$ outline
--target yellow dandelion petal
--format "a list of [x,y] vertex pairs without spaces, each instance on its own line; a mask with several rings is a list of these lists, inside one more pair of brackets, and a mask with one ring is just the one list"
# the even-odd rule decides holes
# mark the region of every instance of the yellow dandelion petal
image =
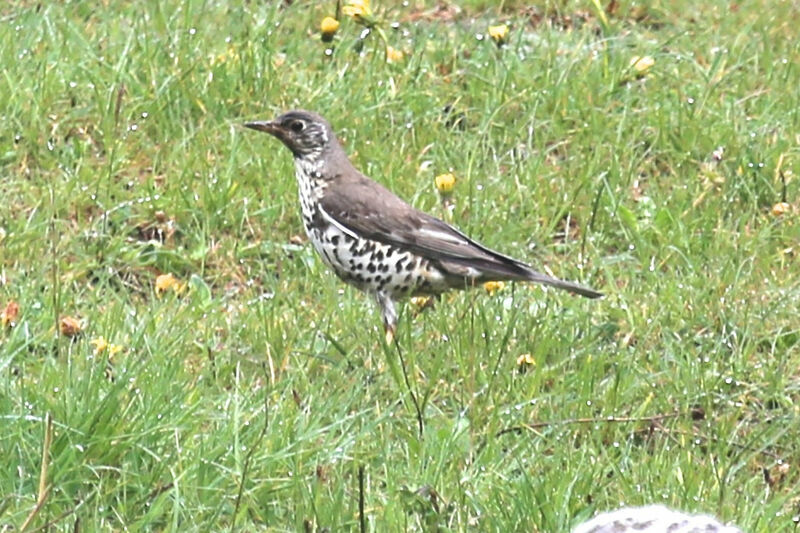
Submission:
[[388,45],[386,51],[386,56],[387,62],[391,63],[403,61],[404,57],[404,53],[400,50],[394,48]]
[[651,56],[633,56],[629,63],[629,67],[633,69],[638,74],[645,74],[648,70],[654,66],[655,62],[654,58]]
[[109,344],[103,336],[90,340],[90,344],[94,346],[94,355],[98,355],[104,352],[108,348]]
[[320,31],[322,35],[322,41],[328,42],[332,39],[334,35],[339,28],[340,25],[339,21],[332,17],[327,16],[322,19],[320,26]]
[[340,25],[339,21],[334,18],[330,16],[327,16],[322,19],[320,26],[320,31],[324,34],[333,34],[338,30]]
[[484,283],[484,288],[489,295],[493,295],[497,292],[502,290],[505,286],[505,283],[501,281],[489,281]]
[[781,216],[791,212],[792,208],[791,204],[787,202],[780,202],[773,205],[771,209],[772,216]]
[[434,178],[434,182],[437,190],[442,194],[447,194],[452,193],[455,186],[456,180],[455,176],[451,173],[446,173],[438,175]]
[[123,346],[115,344],[110,344],[108,348],[109,354],[109,358],[112,358],[123,350],[124,348]]
[[370,0],[348,0],[345,4],[342,9],[343,14],[354,18],[369,17],[372,15],[372,11],[370,7]]
[[532,355],[528,353],[519,356],[516,362],[518,366],[535,366],[536,362]]
[[489,36],[499,45],[504,44],[507,40],[509,29],[507,25],[503,24],[496,25],[490,26],[489,25],[488,30]]
[[178,292],[181,288],[177,278],[170,273],[157,276],[155,283],[156,294],[160,294],[169,290],[174,290],[172,291]]
[[430,303],[431,299],[430,297],[422,296],[416,296],[410,298],[410,302],[414,307],[421,308],[426,307]]

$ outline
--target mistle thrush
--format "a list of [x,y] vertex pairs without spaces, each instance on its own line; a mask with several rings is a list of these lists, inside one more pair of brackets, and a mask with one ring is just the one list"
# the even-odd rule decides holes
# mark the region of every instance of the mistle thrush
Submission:
[[738,527],[731,525],[725,525],[712,516],[704,515],[691,515],[683,512],[670,509],[662,505],[650,505],[642,507],[626,507],[601,514],[582,524],[573,529],[572,533],[743,533]]
[[562,289],[590,298],[601,297],[601,293],[582,285],[557,279],[536,271],[524,263],[494,251],[474,241],[450,225],[411,206],[383,186],[366,177],[352,165],[328,122],[317,113],[294,109],[271,121],[247,122],[246,127],[271,134],[283,142],[293,153],[304,227],[312,244],[323,260],[342,280],[374,296],[379,304],[388,343],[393,339],[397,322],[396,302],[403,297],[418,295],[436,295],[451,289],[465,289],[487,281],[529,281]]

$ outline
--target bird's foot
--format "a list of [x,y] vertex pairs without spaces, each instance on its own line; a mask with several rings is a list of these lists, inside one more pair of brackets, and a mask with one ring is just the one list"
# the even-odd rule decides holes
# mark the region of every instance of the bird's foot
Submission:
[[395,328],[393,327],[386,327],[385,332],[385,340],[387,345],[391,345],[394,341],[395,337]]

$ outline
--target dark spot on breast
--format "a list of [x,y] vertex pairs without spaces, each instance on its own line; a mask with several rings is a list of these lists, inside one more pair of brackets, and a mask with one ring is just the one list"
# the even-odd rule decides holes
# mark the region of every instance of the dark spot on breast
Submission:
[[330,242],[335,246],[337,246],[339,243],[340,237],[337,235],[335,235],[331,237]]
[[396,273],[400,273],[403,267],[404,260],[402,259],[401,259],[396,262],[395,267]]
[[387,263],[382,263],[381,265],[380,263],[379,269],[380,271],[385,273],[389,271],[390,265]]
[[413,260],[409,260],[408,264],[405,267],[408,272],[413,271],[415,267],[414,261]]
[[384,258],[384,254],[383,252],[379,250],[374,254],[372,259],[379,262],[383,260]]
[[367,270],[371,273],[375,273],[377,269],[375,264],[371,262],[367,264]]

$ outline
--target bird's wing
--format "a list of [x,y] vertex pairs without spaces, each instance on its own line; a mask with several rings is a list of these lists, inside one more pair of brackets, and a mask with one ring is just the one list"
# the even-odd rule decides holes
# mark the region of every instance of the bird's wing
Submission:
[[479,280],[526,280],[555,287],[590,298],[601,297],[602,293],[576,283],[561,280],[536,271],[524,263],[494,251],[474,241],[450,225],[409,205],[386,188],[358,173],[346,180],[340,176],[335,193],[323,195],[319,205],[323,215],[343,231],[404,249],[438,263],[444,270],[457,278]]
[[364,177],[337,184],[336,194],[324,195],[319,205],[325,214],[342,229],[380,242],[396,246],[435,261],[443,261],[472,266],[489,274],[493,272],[509,279],[529,279],[530,268],[523,263],[484,247],[448,224],[411,206],[382,186]]

